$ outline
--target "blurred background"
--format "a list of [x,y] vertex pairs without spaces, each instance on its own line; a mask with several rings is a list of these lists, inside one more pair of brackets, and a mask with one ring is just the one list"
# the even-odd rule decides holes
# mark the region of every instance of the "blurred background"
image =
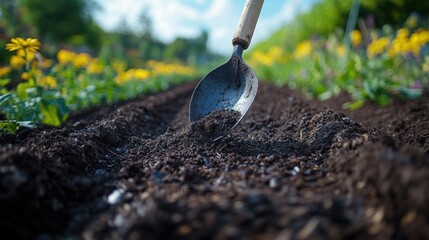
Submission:
[[[37,38],[41,41],[47,54],[53,54],[60,48],[65,47],[87,52],[130,58],[130,62],[136,62],[140,59],[149,59],[178,60],[194,64],[204,64],[222,55],[229,55],[232,49],[231,38],[238,22],[245,1],[211,0],[144,0],[140,1],[128,0],[2,0],[0,4],[0,41],[4,43],[17,36]],[[271,0],[265,1],[251,47],[256,49],[263,39],[267,44],[277,44],[281,42],[292,47],[298,42],[313,35],[327,36],[334,31],[344,31],[353,1],[349,0]],[[370,25],[380,27],[386,24],[401,26],[411,14],[416,14],[420,17],[427,18],[429,9],[429,2],[421,0],[362,0],[358,17],[372,21]],[[5,63],[6,55],[3,51],[1,61]]]
[[[221,63],[226,61],[232,52],[231,39],[238,23],[245,0],[45,0],[1,0],[0,8],[0,131],[5,123],[24,121],[40,122],[52,125],[60,125],[67,117],[69,112],[102,103],[108,103],[128,99],[143,93],[165,90],[170,86],[196,80]],[[266,0],[253,37],[250,49],[245,51],[244,59],[255,71],[259,79],[275,84],[301,90],[307,97],[324,100],[344,92],[353,100],[343,106],[354,110],[370,100],[382,106],[390,104],[395,98],[412,99],[419,97],[429,85],[429,0]],[[26,55],[19,51],[9,51],[4,47],[14,38],[23,38],[15,43],[15,47],[23,51],[34,38],[42,44],[35,54]]]
[[[192,64],[203,65],[223,55],[232,54],[231,38],[236,27],[245,1],[211,0],[149,0],[143,1],[121,0],[5,0],[0,3],[1,8],[0,23],[0,41],[7,42],[13,37],[17,36],[38,38],[43,44],[45,53],[52,55],[60,48],[71,48],[77,51],[86,51],[96,54],[102,53],[106,57],[126,57],[131,64],[138,64],[139,60],[155,59],[176,60]],[[253,41],[255,43],[265,38],[291,20],[300,12],[310,9],[315,0],[301,1],[294,0],[284,1],[276,0],[265,3]],[[7,54],[3,54],[2,62],[6,62]]]

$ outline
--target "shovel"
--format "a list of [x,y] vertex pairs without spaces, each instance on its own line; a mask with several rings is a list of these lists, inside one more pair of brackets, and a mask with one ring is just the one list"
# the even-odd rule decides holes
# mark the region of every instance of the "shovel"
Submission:
[[233,37],[233,52],[231,57],[227,62],[213,70],[200,80],[193,92],[191,99],[189,110],[189,119],[191,123],[200,119],[208,115],[215,110],[234,110],[239,112],[240,116],[230,130],[235,127],[244,116],[253,102],[257,92],[258,84],[258,80],[252,69],[243,61],[242,56],[243,51],[248,48],[262,7],[264,0],[246,0],[245,6],[242,13],[239,24]]

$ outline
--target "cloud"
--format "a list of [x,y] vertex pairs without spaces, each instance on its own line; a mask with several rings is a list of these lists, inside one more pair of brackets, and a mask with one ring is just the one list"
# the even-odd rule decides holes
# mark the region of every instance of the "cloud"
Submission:
[[173,40],[177,36],[194,36],[200,31],[196,29],[192,23],[198,20],[199,15],[196,9],[183,4],[180,0],[155,0],[148,2],[149,15],[151,16],[155,35],[159,37],[161,40],[169,42]]
[[[222,54],[230,54],[232,50],[231,40],[238,23],[245,1],[227,0],[147,0],[143,1],[127,0],[98,0],[103,9],[96,17],[104,29],[113,30],[117,26],[121,19],[125,19],[132,28],[138,29],[138,17],[145,8],[152,19],[154,35],[164,42],[172,42],[177,36],[196,37],[204,29],[209,31],[209,48]],[[286,21],[290,20],[299,12],[309,7],[314,0],[291,0],[283,1],[267,0],[264,5],[252,42],[252,46],[258,41],[269,36],[275,30],[279,27]]]
[[184,1],[176,0],[148,0],[144,1],[124,0],[98,0],[103,10],[96,14],[96,19],[106,30],[114,30],[123,18],[132,28],[138,28],[138,18],[142,11],[146,9],[151,17],[154,27],[155,32],[159,34],[162,40],[171,40],[174,36],[182,34],[185,35],[198,32],[197,30],[193,30],[193,25],[188,23],[196,21],[199,16],[198,12],[193,8],[182,3]]
[[149,6],[151,15],[154,20],[155,33],[160,39],[168,42],[173,40],[177,36],[197,37],[203,29],[210,31],[208,44],[211,49],[222,53],[226,53],[228,49],[232,49],[231,40],[235,26],[237,23],[241,10],[237,8],[237,1],[223,0],[215,0],[209,1],[205,0],[193,0],[198,3],[197,7],[185,4],[183,0],[155,0],[156,4]]
[[[261,19],[258,21],[257,28],[258,34],[255,34],[252,41],[257,42],[260,40],[267,38],[271,34],[280,27],[294,19],[296,15],[304,11],[309,10],[312,5],[316,0],[309,0],[305,1],[299,0],[289,0],[284,2],[282,6],[280,6],[280,11],[276,12],[275,14],[271,14],[267,13],[268,16],[259,18]],[[262,15],[265,9],[262,9]]]
[[208,46],[213,50],[225,54],[232,52],[232,43],[231,43],[233,35],[238,23],[241,12],[240,8],[236,1],[224,0],[214,0],[206,11],[203,13],[202,20],[207,28],[210,29],[210,37],[208,41]]
[[126,0],[98,0],[98,2],[102,8],[102,10],[95,13],[95,18],[100,24],[103,28],[107,30],[111,30],[115,29],[122,20],[126,20],[128,22],[132,21],[136,21],[139,14],[141,10],[144,6],[142,2],[137,2]]

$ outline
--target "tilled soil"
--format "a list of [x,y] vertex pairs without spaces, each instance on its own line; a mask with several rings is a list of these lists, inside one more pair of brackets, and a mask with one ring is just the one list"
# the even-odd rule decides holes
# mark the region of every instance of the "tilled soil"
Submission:
[[344,96],[322,103],[307,100],[289,89],[260,84],[258,95],[248,114],[233,131],[214,143],[206,134],[214,129],[207,122],[187,123],[188,105],[194,84],[187,84],[156,95],[144,97],[114,105],[90,109],[73,116],[64,127],[58,129],[43,127],[19,132],[16,136],[0,136],[0,233],[8,239],[49,239],[56,238],[79,239],[376,239],[429,239],[429,99],[428,94],[418,101],[398,102],[386,109],[368,105],[354,113],[340,109]]

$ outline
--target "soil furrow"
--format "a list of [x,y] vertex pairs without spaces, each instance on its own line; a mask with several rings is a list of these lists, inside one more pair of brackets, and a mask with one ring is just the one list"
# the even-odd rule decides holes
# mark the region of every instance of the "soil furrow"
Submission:
[[[181,105],[186,104],[183,100],[183,95],[189,95],[192,91],[192,87],[187,86],[177,89],[176,93],[168,93],[157,95],[156,101],[152,100],[153,96],[145,97],[130,102],[117,108],[94,110],[86,116],[72,120],[62,129],[45,128],[33,130],[26,130],[15,136],[4,136],[2,141],[6,141],[0,150],[0,161],[3,169],[10,169],[2,173],[2,197],[1,212],[6,216],[13,216],[16,209],[21,209],[22,218],[10,218],[5,226],[5,232],[13,237],[28,239],[36,233],[47,232],[58,234],[68,228],[68,232],[76,232],[86,225],[93,218],[108,207],[104,197],[117,188],[115,183],[117,171],[127,147],[133,136],[155,137],[165,131],[171,118],[179,110]],[[7,225],[17,226],[21,224],[28,226],[24,232]],[[13,180],[13,185],[4,185]]]
[[[426,132],[421,123],[401,128],[379,128],[367,119],[338,109],[338,104],[313,103],[290,89],[261,84],[256,100],[248,114],[232,132],[218,142],[208,141],[199,127],[189,124],[187,119],[188,103],[194,84],[188,84],[165,92],[105,108],[95,109],[76,116],[62,129],[39,129],[22,132],[15,137],[2,137],[0,152],[0,212],[8,221],[0,222],[1,229],[17,238],[58,237],[77,239],[310,239],[345,239],[428,238],[428,202],[429,158],[425,153],[426,143],[420,139]],[[384,110],[383,118],[411,119],[402,121],[406,125],[413,119],[427,119],[424,100],[409,105],[412,110],[401,110],[407,117],[395,115],[394,107]],[[374,121],[382,121],[376,113]],[[406,134],[402,139],[396,134]]]

